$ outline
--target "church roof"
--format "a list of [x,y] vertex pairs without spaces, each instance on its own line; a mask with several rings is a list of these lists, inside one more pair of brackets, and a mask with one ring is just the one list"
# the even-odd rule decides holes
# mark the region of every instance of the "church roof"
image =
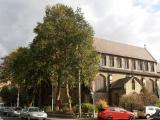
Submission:
[[135,80],[141,85],[141,84],[140,80],[134,77],[125,77],[127,78],[123,78],[119,79],[112,83],[111,88],[123,88],[126,83],[130,80],[134,79]]
[[146,48],[143,48],[139,47],[126,44],[122,43],[116,42],[111,41],[97,38],[94,38],[94,44],[93,44],[97,52],[108,54],[115,55],[119,56],[132,58],[144,60],[156,62],[156,61],[152,55],[150,54]]

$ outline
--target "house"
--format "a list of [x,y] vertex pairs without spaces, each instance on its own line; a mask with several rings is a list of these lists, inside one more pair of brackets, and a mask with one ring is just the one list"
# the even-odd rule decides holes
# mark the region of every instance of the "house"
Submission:
[[148,91],[158,96],[160,96],[159,92],[158,92],[160,84],[159,79],[160,75],[158,74],[157,73],[157,63],[153,56],[152,56],[146,48],[143,48],[126,44],[110,41],[97,38],[94,38],[94,46],[99,55],[100,59],[100,63],[99,72],[94,81],[95,91],[95,101],[97,101],[100,99],[107,99],[110,105],[111,104],[118,105],[120,97],[124,94],[131,94],[135,92],[140,93],[143,87],[147,88]]

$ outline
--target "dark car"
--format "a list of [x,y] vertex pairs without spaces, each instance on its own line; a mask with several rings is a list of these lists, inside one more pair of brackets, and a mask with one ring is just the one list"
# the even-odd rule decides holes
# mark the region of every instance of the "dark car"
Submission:
[[156,113],[152,115],[149,119],[150,120],[160,120],[160,110],[156,110]]
[[128,111],[122,108],[116,107],[106,107],[108,108],[101,109],[98,114],[98,120],[119,120],[117,119],[126,120],[135,120],[135,116],[134,113]]

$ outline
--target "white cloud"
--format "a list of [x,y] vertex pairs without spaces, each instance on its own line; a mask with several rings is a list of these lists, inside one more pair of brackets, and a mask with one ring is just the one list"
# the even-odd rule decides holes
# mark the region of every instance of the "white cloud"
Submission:
[[144,44],[147,44],[147,48],[149,49],[156,59],[160,59],[160,56],[158,52],[160,49],[158,45],[160,44],[160,37],[159,33],[160,29],[160,0],[118,0],[102,0],[100,1],[94,0],[39,0],[1,0],[0,3],[0,45],[0,52],[1,50],[0,56],[5,53],[5,54],[15,48],[19,46],[26,46],[30,42],[31,42],[34,36],[33,29],[38,21],[41,21],[44,15],[45,7],[47,4],[53,5],[57,3],[62,3],[70,6],[75,9],[78,7],[82,8],[82,12],[83,12],[86,19],[90,22],[94,29],[96,37],[101,37],[107,39],[131,44],[143,47]]

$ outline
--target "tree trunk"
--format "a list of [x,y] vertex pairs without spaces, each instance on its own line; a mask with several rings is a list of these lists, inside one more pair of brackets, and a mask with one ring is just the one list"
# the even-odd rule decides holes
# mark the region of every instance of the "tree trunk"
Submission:
[[60,73],[58,77],[58,82],[56,94],[56,110],[57,112],[60,108],[61,107],[60,102],[61,88]]
[[39,97],[38,97],[39,99],[38,104],[40,108],[42,105],[42,89],[40,84],[39,91]]
[[30,104],[29,102],[29,107],[34,106],[35,96],[36,92],[36,88],[34,86],[32,97]]
[[20,90],[20,86],[18,86],[17,97],[17,107],[19,107],[19,98]]
[[69,93],[69,88],[68,81],[67,79],[66,86],[66,91],[68,102],[69,111],[72,111],[72,106],[71,97]]

